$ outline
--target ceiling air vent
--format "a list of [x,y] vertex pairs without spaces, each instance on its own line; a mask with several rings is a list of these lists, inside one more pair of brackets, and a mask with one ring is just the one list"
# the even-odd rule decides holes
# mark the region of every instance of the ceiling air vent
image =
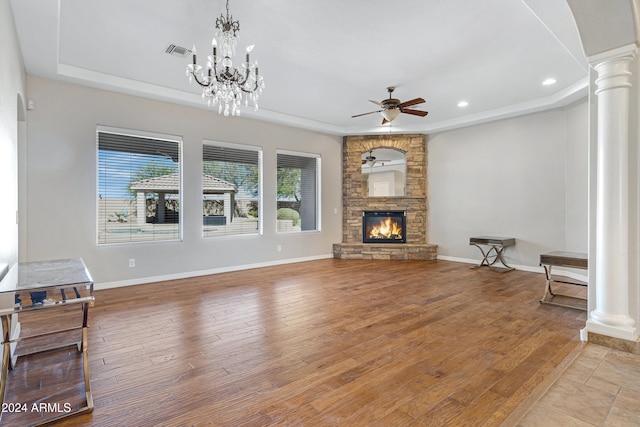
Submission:
[[179,57],[183,58],[191,54],[191,50],[184,47],[178,46],[174,44],[170,44],[166,47],[165,52],[168,54]]

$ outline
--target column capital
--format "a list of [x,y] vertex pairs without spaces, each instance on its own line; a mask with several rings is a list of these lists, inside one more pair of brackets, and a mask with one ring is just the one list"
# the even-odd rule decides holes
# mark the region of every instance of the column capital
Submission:
[[638,49],[635,43],[627,45],[589,56],[587,59],[590,65],[595,68],[597,65],[608,62],[621,59],[626,58],[630,61],[635,57]]
[[599,54],[588,58],[592,66],[597,72],[598,76],[595,81],[597,88],[594,93],[598,95],[605,91],[620,88],[631,88],[631,78],[630,63],[635,57],[637,50],[636,44],[631,44]]

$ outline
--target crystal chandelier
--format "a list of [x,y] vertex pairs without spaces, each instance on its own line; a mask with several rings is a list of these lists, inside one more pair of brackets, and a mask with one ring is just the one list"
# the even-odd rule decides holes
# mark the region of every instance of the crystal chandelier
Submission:
[[[194,45],[192,52],[192,64],[188,64],[186,70],[190,83],[194,80],[203,88],[202,97],[207,99],[210,107],[217,107],[220,114],[236,116],[240,116],[240,106],[244,104],[245,108],[250,104],[258,111],[258,99],[264,87],[264,81],[258,70],[258,62],[250,63],[250,53],[254,45],[248,46],[246,50],[246,60],[237,68],[233,67],[232,58],[235,54],[237,43],[237,34],[240,28],[239,21],[234,21],[229,12],[229,1],[226,0],[226,17],[221,14],[216,20],[216,32],[212,42],[212,55],[208,56],[205,68],[197,64],[196,49]],[[217,55],[220,48],[220,56]]]

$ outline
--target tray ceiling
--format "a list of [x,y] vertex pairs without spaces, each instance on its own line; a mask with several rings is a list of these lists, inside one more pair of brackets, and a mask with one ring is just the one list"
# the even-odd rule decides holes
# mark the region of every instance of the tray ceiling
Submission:
[[[249,44],[256,44],[251,57],[258,59],[266,84],[258,113],[249,108],[242,116],[340,135],[390,132],[377,114],[351,119],[352,115],[375,110],[369,99],[380,101],[387,97],[386,86],[396,86],[394,97],[405,100],[423,96],[427,102],[419,107],[430,112],[426,118],[402,115],[392,123],[392,132],[428,133],[566,105],[586,95],[588,68],[573,18],[565,1],[533,0],[452,0],[445,2],[410,0],[392,3],[380,0],[294,0],[230,0],[230,13],[240,22],[239,53]],[[184,70],[190,59],[165,53],[169,43],[188,48],[195,44],[202,58],[210,47],[215,19],[225,10],[223,0],[65,0],[43,2],[38,0],[10,0],[28,74],[207,109],[197,86],[188,84]],[[557,83],[545,87],[541,82],[550,77]],[[470,104],[463,109],[456,105],[464,99]]]

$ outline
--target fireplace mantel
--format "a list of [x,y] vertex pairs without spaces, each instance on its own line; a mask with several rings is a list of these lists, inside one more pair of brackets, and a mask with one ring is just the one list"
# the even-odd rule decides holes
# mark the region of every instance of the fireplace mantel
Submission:
[[[437,256],[437,245],[427,244],[427,162],[425,136],[421,134],[413,134],[401,135],[386,135],[348,136],[343,139],[343,242],[334,244],[334,257],[356,259],[413,259],[434,260]],[[367,197],[362,194],[362,154],[378,148],[389,148],[404,151],[406,158],[406,177],[405,196]],[[362,213],[369,210],[402,210],[407,212],[406,223],[407,231],[405,244],[371,244],[362,242]]]

